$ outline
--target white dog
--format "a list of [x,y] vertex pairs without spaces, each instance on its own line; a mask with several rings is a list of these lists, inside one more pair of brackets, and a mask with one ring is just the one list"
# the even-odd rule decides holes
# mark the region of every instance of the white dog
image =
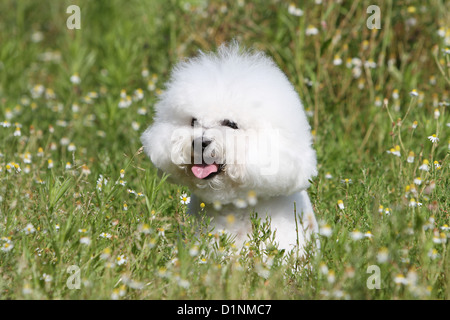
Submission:
[[[234,43],[228,46],[222,44],[217,53],[200,53],[198,57],[181,62],[174,68],[169,81],[157,104],[154,122],[143,134],[141,139],[146,153],[157,168],[170,175],[171,181],[188,186],[192,192],[189,211],[194,214],[200,211],[200,202],[206,203],[205,211],[213,218],[212,223],[218,231],[223,229],[236,237],[236,244],[242,245],[251,231],[250,213],[255,210],[261,218],[269,215],[279,248],[292,249],[297,245],[301,256],[304,252],[304,246],[318,229],[312,206],[306,191],[310,184],[309,180],[316,175],[316,159],[312,144],[312,135],[300,100],[294,88],[273,61],[262,53],[242,50]],[[299,216],[297,229],[295,223],[294,202]]]

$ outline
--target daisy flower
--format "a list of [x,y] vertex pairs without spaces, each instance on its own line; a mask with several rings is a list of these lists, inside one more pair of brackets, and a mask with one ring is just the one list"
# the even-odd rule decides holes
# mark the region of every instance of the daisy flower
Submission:
[[32,224],[30,222],[23,230],[27,235],[35,232],[36,230]]
[[25,295],[31,294],[32,293],[32,289],[30,284],[26,283],[25,283],[22,289],[22,293]]
[[434,112],[434,117],[437,121],[438,117],[439,119],[440,113],[439,109],[435,109]]
[[229,214],[226,216],[226,220],[229,226],[230,225],[231,225],[235,223],[236,219],[234,214]]
[[157,228],[158,234],[159,236],[164,237],[165,237],[165,229],[161,227],[159,228]]
[[344,204],[342,200],[338,200],[337,203],[338,207],[342,210],[345,208]]
[[439,141],[439,138],[435,135],[437,134],[434,134],[428,137],[428,139],[433,143],[435,143]]
[[143,78],[147,78],[149,75],[150,74],[148,69],[146,68],[145,68],[141,71],[141,75]]
[[332,270],[331,269],[328,273],[327,279],[329,283],[332,283],[330,284],[334,283],[336,278],[335,277],[335,272]]
[[39,84],[33,87],[30,92],[33,99],[41,97],[41,96],[44,92],[45,91],[45,87],[43,85]]
[[392,94],[392,98],[395,100],[399,99],[399,91],[398,89],[394,89]]
[[419,177],[416,177],[414,180],[414,184],[419,185],[421,185],[422,181],[423,180]]
[[377,63],[372,59],[367,60],[364,64],[364,65],[366,68],[370,68],[373,69],[377,67]]
[[81,237],[80,239],[80,243],[83,244],[88,245],[92,242],[91,241],[89,237]]
[[111,295],[111,299],[113,300],[117,300],[121,297],[125,296],[126,292],[126,287],[127,286],[123,285],[119,287],[121,288],[116,288],[114,289],[112,294]]
[[133,129],[133,130],[138,131],[140,129],[140,125],[137,121],[133,121],[131,124],[131,125]]
[[384,263],[388,261],[389,257],[389,252],[387,248],[385,247],[381,247],[383,248],[380,248],[377,254],[377,261],[380,263]]
[[303,11],[299,8],[296,7],[295,4],[291,3],[290,5],[289,3],[288,9],[288,13],[292,15],[300,17],[301,16],[303,16]]
[[189,281],[184,279],[179,279],[178,284],[181,287],[185,289],[188,289],[190,285]]
[[398,275],[394,277],[394,282],[397,284],[406,284],[408,283],[406,279],[403,274],[398,274]]
[[426,159],[424,159],[422,164],[423,165],[419,166],[419,170],[425,171],[429,171],[429,161]]
[[133,95],[133,99],[136,101],[142,100],[144,97],[144,93],[142,89],[140,88],[139,88],[135,90]]
[[16,128],[13,135],[17,137],[20,137],[21,136],[21,132],[20,127],[16,127]]
[[447,242],[447,238],[446,234],[442,232],[440,234],[436,231],[433,237],[433,242],[437,244],[443,244]]
[[407,162],[409,163],[413,163],[415,158],[415,155],[413,151],[410,151],[408,155]]
[[377,107],[381,107],[383,103],[382,99],[380,98],[382,97],[376,97],[375,100],[374,105]]
[[147,89],[150,91],[154,91],[156,88],[155,82],[151,80],[149,81],[148,81],[147,85]]
[[368,238],[372,238],[373,237],[373,233],[372,235],[371,231],[368,231],[364,233],[364,237]]
[[24,163],[28,164],[32,163],[32,156],[30,152],[26,152],[23,156],[23,159]]
[[50,88],[47,88],[45,91],[45,98],[50,100],[51,99],[55,99],[56,97],[54,90]]
[[434,161],[433,163],[434,165],[436,170],[440,170],[441,168],[441,166],[438,161]]
[[21,168],[20,168],[19,164],[15,163],[13,163],[13,165],[15,169],[16,173],[20,173],[21,172]]
[[190,197],[188,197],[186,193],[183,193],[180,197],[181,201],[180,199],[181,204],[185,204],[186,205],[190,203]]
[[250,206],[255,206],[257,203],[257,196],[255,191],[251,190],[250,190],[247,195],[247,201]]
[[5,120],[6,121],[1,122],[0,125],[1,126],[5,128],[9,128],[11,125],[11,123]]
[[70,78],[70,82],[74,84],[80,84],[81,82],[81,78],[80,78],[78,73],[74,73]]
[[127,95],[125,98],[121,98],[119,102],[118,107],[121,108],[121,109],[130,107],[131,103],[132,105],[132,100],[130,96]]
[[41,278],[41,280],[44,280],[46,282],[51,282],[53,280],[51,276],[45,273],[44,273]]
[[397,145],[386,152],[389,154],[392,154],[399,157],[401,156],[400,150],[401,150],[399,145]]
[[69,152],[72,152],[76,150],[76,147],[74,143],[70,143],[68,146],[68,148],[67,148]]
[[322,274],[328,274],[329,270],[327,266],[324,262],[321,262],[319,268]]
[[311,25],[309,25],[306,30],[305,33],[308,36],[317,35],[319,32],[319,30],[315,27]]
[[418,202],[416,202],[415,198],[411,198],[409,204],[409,206],[414,208],[415,207],[420,206],[418,207],[422,206],[422,203]]
[[70,139],[66,137],[62,137],[60,140],[60,144],[63,146],[69,145],[70,141]]
[[37,156],[39,157],[43,157],[44,155],[44,151],[42,147],[39,147],[38,149]]
[[122,265],[126,263],[127,261],[126,257],[123,255],[119,255],[118,257],[117,255],[116,261],[118,265]]
[[342,64],[343,62],[343,61],[339,55],[335,55],[333,60],[333,64],[336,66],[338,66]]
[[137,112],[139,115],[146,115],[147,113],[147,109],[144,107],[142,107],[138,109]]
[[326,225],[321,226],[319,232],[319,234],[326,237],[330,237],[331,236],[333,231],[330,225],[328,224],[324,224]]
[[411,96],[414,97],[418,97],[419,95],[416,89],[413,89],[410,93]]
[[10,242],[6,242],[1,245],[1,250],[4,252],[8,252],[13,249],[14,245]]
[[220,201],[217,200],[213,202],[213,206],[216,211],[220,211],[222,209],[222,205]]
[[91,172],[89,168],[84,164],[83,166],[82,164],[82,174],[87,175],[89,175]]
[[190,249],[189,251],[189,255],[192,257],[196,256],[199,252],[199,247],[197,245],[193,245]]
[[143,224],[138,227],[138,231],[145,234],[150,234],[151,232],[151,230],[150,225],[146,224]]
[[325,174],[325,178],[328,179],[332,179],[333,177],[330,172],[328,172]]
[[364,234],[362,233],[358,230],[353,230],[351,234],[351,238],[355,241],[359,240],[363,238],[364,238]]
[[342,178],[341,183],[348,185],[348,184],[352,184],[352,179],[346,178],[344,179],[343,180]]
[[247,206],[247,202],[243,199],[237,198],[239,199],[234,200],[233,203],[235,207],[240,209],[248,207]]
[[428,251],[428,256],[433,260],[440,257],[440,255],[439,255],[437,250],[433,248],[434,249],[430,249],[429,253]]
[[111,254],[111,249],[109,248],[105,248],[100,255],[100,258],[104,260],[110,259],[109,258]]
[[112,235],[108,233],[104,232],[103,232],[98,236],[102,238],[111,239],[112,237]]

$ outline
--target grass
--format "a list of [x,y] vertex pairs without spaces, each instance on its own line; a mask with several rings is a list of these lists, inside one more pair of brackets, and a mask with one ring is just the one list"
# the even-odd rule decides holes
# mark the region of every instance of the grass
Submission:
[[[305,12],[301,17],[289,13],[289,2],[277,1],[107,1],[1,1],[0,6],[0,119],[0,299],[449,299],[449,272],[449,118],[448,113],[450,70],[448,15],[450,5],[444,1],[366,1],[295,4]],[[140,150],[139,134],[151,123],[154,104],[175,61],[235,38],[245,45],[259,48],[274,58],[297,89],[304,102],[314,133],[320,171],[309,191],[321,229],[321,252],[307,258],[311,267],[303,268],[301,262],[271,247],[261,251],[260,241],[271,241],[265,217],[252,216],[255,229],[248,247],[236,249],[225,235],[209,228],[207,219],[194,222],[186,213],[186,206],[180,202],[180,195],[190,191],[165,181]],[[81,29],[68,30],[66,8],[73,3],[81,8]],[[378,4],[381,11],[381,30],[366,28],[368,5]],[[317,35],[305,35],[313,27],[317,28]],[[427,138],[434,134],[440,139],[434,143]],[[429,171],[420,170],[426,159]]]

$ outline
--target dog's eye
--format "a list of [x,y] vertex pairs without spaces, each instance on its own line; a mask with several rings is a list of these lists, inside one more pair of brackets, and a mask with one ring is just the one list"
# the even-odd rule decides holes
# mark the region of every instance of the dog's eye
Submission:
[[227,119],[226,119],[222,121],[222,125],[225,126],[229,127],[233,129],[238,129],[238,127],[236,123]]
[[191,126],[194,127],[194,125],[197,121],[197,119],[196,118],[192,118],[191,122]]

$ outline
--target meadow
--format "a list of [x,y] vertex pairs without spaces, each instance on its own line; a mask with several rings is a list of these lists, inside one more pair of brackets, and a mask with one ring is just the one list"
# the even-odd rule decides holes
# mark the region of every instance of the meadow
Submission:
[[[0,299],[449,299],[450,177],[449,172],[450,2],[441,0],[281,1],[132,0],[60,1],[0,1]],[[214,50],[219,44],[236,38],[242,45],[263,50],[275,60],[299,93],[312,126],[319,173],[308,190],[320,225],[321,250],[301,259],[280,250],[272,242],[267,218],[253,214],[254,230],[247,245],[238,249],[221,230],[211,230],[206,219],[202,220],[200,232],[186,212],[187,188],[169,183],[166,176],[160,176],[141,149],[140,135],[152,121],[153,108],[175,63],[202,50]],[[66,11],[71,4],[80,7],[80,29],[68,29],[67,22],[72,13]],[[380,28],[369,28],[367,7],[378,5]]]

